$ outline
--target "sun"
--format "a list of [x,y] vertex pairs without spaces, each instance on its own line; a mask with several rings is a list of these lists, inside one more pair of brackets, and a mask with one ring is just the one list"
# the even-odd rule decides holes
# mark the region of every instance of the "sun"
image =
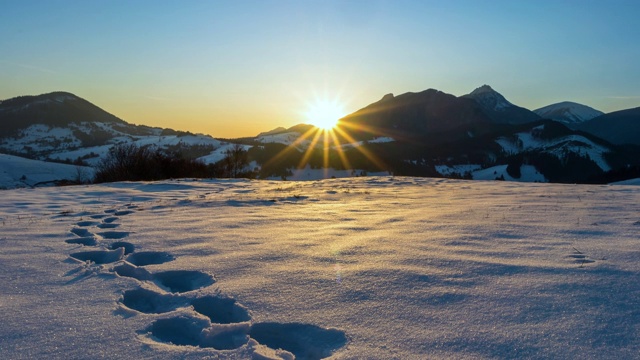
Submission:
[[308,122],[317,127],[325,130],[329,130],[335,127],[339,119],[345,116],[344,106],[336,99],[315,99],[313,102],[309,103],[305,114]]

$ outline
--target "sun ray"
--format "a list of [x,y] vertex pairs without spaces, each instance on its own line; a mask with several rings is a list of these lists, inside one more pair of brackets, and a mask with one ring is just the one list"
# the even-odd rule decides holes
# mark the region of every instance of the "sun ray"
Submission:
[[316,145],[319,140],[319,139],[322,134],[320,129],[314,129],[315,131],[315,135],[313,139],[304,154],[303,157],[299,163],[297,167],[299,168],[303,168],[307,163]]
[[[371,152],[362,146],[355,147],[360,152],[369,160],[375,164],[378,168],[382,169],[386,168],[385,163]],[[335,131],[345,138],[349,143],[357,143],[357,141],[349,134],[344,130],[339,127],[334,127]]]
[[295,141],[266,162],[262,167],[268,167],[282,158],[292,151],[296,151],[298,146],[310,137],[316,133],[318,129],[314,128],[311,128],[304,133],[299,136]]
[[347,158],[341,143],[340,142],[337,137],[335,130],[338,128],[333,128],[335,129],[331,129],[329,133],[332,138],[336,148],[336,150],[338,154],[345,169],[351,169],[351,165]]
[[323,161],[324,177],[326,178],[328,177],[329,159],[329,137],[327,134],[328,130],[324,128],[323,133]]

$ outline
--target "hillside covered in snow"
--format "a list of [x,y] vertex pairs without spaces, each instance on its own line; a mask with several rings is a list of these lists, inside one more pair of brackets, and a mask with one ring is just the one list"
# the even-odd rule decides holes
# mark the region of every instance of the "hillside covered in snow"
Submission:
[[[391,174],[405,176],[446,177],[471,179],[573,183],[604,183],[634,178],[640,174],[640,148],[627,140],[620,140],[616,134],[624,134],[625,139],[635,139],[634,111],[619,112],[613,119],[622,119],[614,129],[601,130],[603,121],[612,117],[605,115],[588,120],[595,110],[573,103],[560,103],[540,109],[546,111],[539,114],[513,104],[487,84],[468,94],[459,97],[433,89],[397,95],[387,94],[378,101],[342,118],[334,129],[326,132],[311,125],[299,124],[288,128],[280,127],[254,137],[220,140],[207,135],[131,124],[70,93],[57,92],[35,96],[24,96],[0,101],[0,153],[36,160],[74,165],[76,170],[92,167],[85,174],[96,173],[95,181],[134,180],[193,177],[236,177],[297,180],[372,174]],[[142,148],[167,163],[190,163],[200,171],[177,171],[187,166],[164,166],[162,171],[144,171],[158,175],[148,178],[137,176],[102,176],[99,169],[113,151],[133,147]],[[9,182],[8,166],[0,165],[5,168],[5,181],[0,181],[0,187],[32,186],[22,176],[37,178],[36,174],[23,173]],[[580,131],[573,129],[554,115],[556,112],[580,117]],[[70,180],[67,169],[66,174],[57,178],[49,176],[52,185],[62,179]],[[597,135],[615,131],[610,143]],[[242,150],[231,158],[233,150]],[[49,164],[46,168],[64,168]],[[157,162],[148,169],[160,167]],[[553,118],[544,120],[540,116]]]

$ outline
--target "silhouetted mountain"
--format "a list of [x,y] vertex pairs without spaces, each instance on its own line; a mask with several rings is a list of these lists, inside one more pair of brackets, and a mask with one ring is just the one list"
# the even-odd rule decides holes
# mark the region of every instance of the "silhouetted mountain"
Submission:
[[278,127],[269,131],[262,132],[257,135],[257,137],[271,135],[279,134],[282,133],[287,132],[287,129],[283,127]]
[[618,111],[602,115],[585,122],[578,126],[579,129],[602,138],[614,144],[631,144],[640,145],[640,107]]
[[604,113],[591,107],[573,102],[566,101],[554,104],[552,104],[533,111],[543,118],[555,120],[566,124],[570,126],[574,126],[597,117],[603,115]]
[[53,92],[36,96],[21,96],[0,102],[0,132],[5,136],[10,136],[15,134],[17,130],[24,129],[35,124],[39,124],[54,127],[66,127],[69,123],[98,122],[116,124],[127,124],[124,121],[81,98],[73,94],[65,92]]
[[501,94],[497,92],[487,85],[483,85],[469,94],[462,96],[464,98],[469,98],[474,100],[484,109],[486,113],[494,122],[504,124],[518,124],[527,123],[539,120],[541,118],[537,114],[527,109],[515,105],[506,100]]
[[482,132],[482,128],[491,121],[477,102],[471,99],[461,98],[433,89],[429,89],[418,93],[406,93],[395,97],[391,94],[385,95],[382,99],[340,119],[339,125],[356,139],[365,139],[377,136],[388,136],[396,139],[415,140],[435,134],[455,131],[463,134]]

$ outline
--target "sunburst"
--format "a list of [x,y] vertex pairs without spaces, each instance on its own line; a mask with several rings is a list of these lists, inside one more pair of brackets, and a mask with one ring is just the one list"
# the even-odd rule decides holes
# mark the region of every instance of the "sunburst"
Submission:
[[329,130],[335,127],[339,119],[345,115],[344,105],[337,99],[316,98],[313,102],[309,103],[305,115],[308,122],[321,129]]

